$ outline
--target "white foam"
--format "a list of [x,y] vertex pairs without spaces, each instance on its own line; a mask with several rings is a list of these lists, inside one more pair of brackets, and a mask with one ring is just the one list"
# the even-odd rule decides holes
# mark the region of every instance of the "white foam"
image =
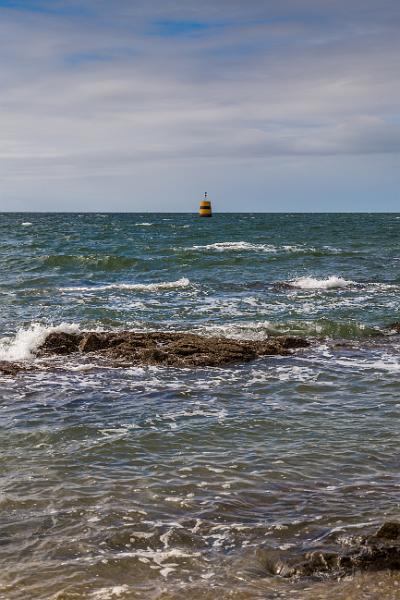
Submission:
[[355,282],[350,280],[346,280],[340,277],[335,276],[331,276],[326,279],[320,279],[309,277],[301,277],[289,282],[290,286],[301,289],[336,289],[345,288],[355,284]]
[[151,226],[154,224],[152,223],[147,222],[143,222],[141,223],[136,223],[135,226],[147,226],[145,227]]
[[37,323],[32,325],[27,329],[20,329],[14,338],[2,338],[0,341],[0,360],[10,361],[27,360],[33,358],[35,352],[44,342],[47,336],[53,332],[79,333],[80,330],[78,326],[74,324],[63,323],[57,326],[45,326]]
[[210,250],[219,252],[228,251],[258,251],[271,253],[275,253],[277,250],[275,246],[266,244],[255,244],[244,241],[237,242],[219,242],[211,244],[203,245],[196,245],[185,249],[188,250]]
[[211,336],[219,335],[230,338],[235,339],[253,340],[256,341],[264,340],[270,333],[283,333],[276,329],[276,325],[270,321],[265,320],[258,322],[237,322],[233,324],[223,325],[207,325],[204,330],[200,329],[199,333]]
[[25,222],[21,223],[21,225],[26,227],[28,226],[32,226],[32,223],[30,222]]
[[341,358],[336,360],[336,364],[354,369],[386,371],[390,373],[398,373],[400,370],[400,362],[396,358],[386,354],[385,354],[380,357],[375,358],[377,359],[365,360],[359,359],[359,360],[346,357]]
[[[285,253],[314,253],[318,252],[318,248],[297,244],[284,244],[280,246],[276,246],[271,244],[253,243],[242,241],[236,242],[220,242],[204,245],[196,245],[195,246],[183,248],[188,251],[197,250],[215,251],[219,252],[228,251],[252,251],[270,253],[284,252]],[[338,249],[327,246],[323,246],[322,250],[335,254],[339,253]]]
[[90,597],[94,600],[112,600],[120,597],[129,591],[129,587],[126,585],[116,585],[118,586],[107,587],[99,589],[92,593]]
[[164,291],[164,290],[184,288],[188,287],[192,284],[189,279],[184,277],[176,281],[168,282],[163,282],[147,284],[133,283],[130,284],[126,283],[115,283],[102,285],[66,287],[60,288],[60,292],[94,292],[112,290],[123,290],[145,292],[147,291],[152,292]]
[[[167,566],[164,562],[172,558],[180,558],[185,559],[197,557],[201,554],[198,552],[189,553],[178,549],[162,550],[152,550],[149,546],[146,550],[126,551],[121,552],[118,554],[118,558],[146,558],[161,567]],[[82,560],[88,562],[93,559],[89,557]]]

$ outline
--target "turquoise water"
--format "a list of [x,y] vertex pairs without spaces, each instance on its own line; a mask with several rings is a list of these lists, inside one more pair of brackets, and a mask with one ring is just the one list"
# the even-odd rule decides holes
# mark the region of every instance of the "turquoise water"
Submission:
[[[385,328],[399,318],[400,264],[400,216],[394,214],[366,215],[226,214],[203,220],[192,214],[2,214],[0,229],[1,359],[33,362],[40,369],[0,380],[0,508],[0,599],[215,598],[329,598],[329,589],[274,579],[266,573],[259,553],[279,550],[284,554],[322,547],[336,538],[373,527],[384,519],[399,519],[399,340]],[[266,357],[242,366],[193,370],[158,368],[109,369],[71,357],[56,360],[49,370],[33,354],[52,327],[73,331],[87,329],[179,330],[257,340],[281,332],[305,336],[312,341],[311,347],[291,357]],[[371,583],[356,581],[343,591],[343,598],[373,598]],[[379,598],[397,598],[393,582],[382,579]],[[340,587],[332,597],[342,598]]]

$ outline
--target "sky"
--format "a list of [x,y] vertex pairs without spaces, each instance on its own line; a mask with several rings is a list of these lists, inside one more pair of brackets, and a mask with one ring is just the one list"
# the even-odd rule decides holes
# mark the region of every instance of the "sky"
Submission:
[[216,211],[274,212],[279,211],[400,211],[400,0],[145,0],[0,0],[0,211],[194,211],[206,190]]

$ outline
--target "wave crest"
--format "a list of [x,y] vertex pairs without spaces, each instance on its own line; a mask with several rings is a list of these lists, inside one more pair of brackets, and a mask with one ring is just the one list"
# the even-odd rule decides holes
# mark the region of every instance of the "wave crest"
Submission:
[[276,246],[265,244],[257,244],[244,241],[240,241],[236,242],[217,242],[212,244],[202,245],[195,245],[185,250],[208,250],[220,252],[227,251],[259,251],[271,253],[275,253],[277,250]]
[[373,338],[384,335],[382,331],[379,327],[367,325],[361,322],[345,321],[336,321],[325,319],[302,321],[290,321],[278,322],[266,320],[262,321],[245,321],[222,325],[209,325],[199,328],[198,332],[207,335],[221,335],[230,338],[242,340],[246,340],[261,341],[270,336],[283,335],[290,335],[298,337],[315,338],[348,339],[354,339]]
[[2,338],[0,341],[0,360],[9,361],[16,361],[32,359],[37,349],[42,345],[49,334],[55,332],[77,333],[81,332],[79,326],[75,324],[62,323],[57,326],[46,326],[38,323],[34,323],[27,329],[19,329],[14,338]]
[[212,251],[219,252],[232,251],[236,252],[243,251],[248,251],[265,253],[278,254],[285,256],[289,254],[309,254],[319,256],[323,256],[342,253],[339,249],[328,246],[324,246],[319,248],[302,244],[286,244],[278,245],[259,243],[255,243],[244,241],[228,241],[224,242],[219,242],[203,245],[196,245],[184,248],[176,248],[176,250],[183,250],[187,252],[194,251]]
[[75,286],[59,288],[61,292],[94,292],[112,290],[120,290],[144,292],[156,292],[190,287],[191,283],[189,279],[184,277],[176,281],[144,284],[138,283],[114,283],[102,285],[82,286]]
[[323,290],[347,288],[348,287],[356,284],[353,280],[344,280],[346,279],[336,276],[331,276],[325,279],[320,279],[309,277],[301,277],[289,282],[288,284],[290,287],[307,290],[308,289],[318,289]]

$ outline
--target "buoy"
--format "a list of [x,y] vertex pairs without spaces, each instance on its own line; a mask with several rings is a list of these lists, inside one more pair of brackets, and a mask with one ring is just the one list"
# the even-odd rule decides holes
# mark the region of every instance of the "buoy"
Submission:
[[207,192],[205,192],[204,201],[203,199],[200,203],[199,212],[199,216],[204,217],[210,217],[212,216],[212,212],[211,203],[207,198]]

